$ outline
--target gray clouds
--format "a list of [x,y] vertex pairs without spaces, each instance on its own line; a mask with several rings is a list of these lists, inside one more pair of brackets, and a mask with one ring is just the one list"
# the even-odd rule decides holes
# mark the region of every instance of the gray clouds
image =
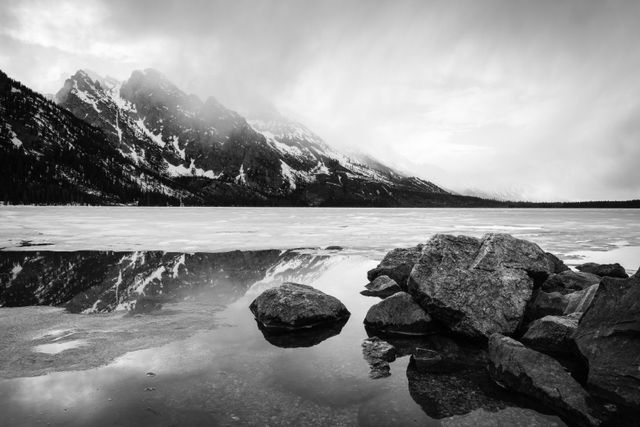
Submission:
[[181,87],[202,97],[213,95],[229,106],[242,109],[254,100],[264,98],[301,120],[332,144],[366,151],[408,172],[435,180],[452,189],[514,190],[534,199],[640,198],[639,153],[640,79],[639,75],[640,3],[633,1],[297,1],[54,1],[25,0],[0,3],[0,67],[12,76],[43,92],[55,92],[62,76],[84,67],[125,79],[133,68],[158,68]]

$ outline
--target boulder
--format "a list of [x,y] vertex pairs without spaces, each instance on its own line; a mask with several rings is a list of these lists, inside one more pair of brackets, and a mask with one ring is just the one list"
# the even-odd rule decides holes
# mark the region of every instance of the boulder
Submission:
[[567,305],[565,309],[563,314],[565,315],[573,313],[584,313],[591,304],[599,285],[595,284],[581,291],[576,292],[568,294],[565,297],[567,301]]
[[310,286],[293,283],[285,283],[280,286],[266,290],[250,304],[250,309],[261,327],[273,331],[280,330],[287,331],[297,329],[306,329],[338,322],[350,316],[349,310],[336,298],[326,294]]
[[558,412],[562,416],[579,425],[599,425],[600,421],[595,417],[589,403],[589,395],[571,375],[553,358],[526,347],[520,342],[496,333],[490,337],[489,342],[490,374],[495,381],[505,387],[527,395]]
[[574,337],[580,353],[586,358],[589,364],[588,383],[598,395],[604,398],[636,410],[640,409],[640,278],[620,279],[605,277],[601,282],[590,305],[580,321]]
[[438,373],[443,372],[451,372],[459,369],[459,365],[455,363],[451,363],[440,353],[431,349],[421,348],[417,348],[411,356],[411,360],[419,371]]
[[424,309],[433,317],[445,325],[450,331],[475,339],[485,340],[494,332],[513,334],[522,321],[527,303],[531,299],[535,282],[541,282],[554,271],[554,266],[546,254],[536,244],[504,234],[487,234],[481,240],[464,236],[436,235],[423,247],[422,256],[411,272],[409,280],[409,291]]
[[629,278],[626,272],[624,268],[619,263],[611,264],[584,263],[575,267],[582,272],[591,273],[603,277]]
[[546,292],[558,292],[564,294],[566,294],[582,290],[600,282],[601,277],[591,273],[583,272],[576,272],[569,270],[558,274],[554,274],[548,277],[546,281],[542,284],[541,289]]
[[533,292],[534,294],[527,306],[525,314],[525,323],[550,315],[563,315],[569,302],[569,297],[558,292],[553,292],[549,293],[539,290]]
[[564,271],[570,270],[570,268],[564,264],[564,262],[558,258],[558,257],[551,253],[548,252],[546,253],[547,257],[553,266],[553,273],[560,273]]
[[529,327],[527,331],[521,339],[522,343],[538,351],[549,354],[574,354],[576,349],[573,335],[577,328],[581,313],[574,313],[567,316],[546,316],[533,322]]
[[366,290],[361,291],[360,293],[365,296],[370,296],[379,297],[384,299],[394,294],[403,291],[400,287],[396,282],[396,281],[385,275],[377,277],[371,282],[365,286]]
[[406,290],[407,281],[413,267],[419,259],[421,255],[423,244],[418,246],[409,248],[398,248],[391,251],[385,256],[378,266],[367,273],[368,280],[372,281],[379,276],[386,275],[392,279],[404,290]]
[[386,333],[410,335],[422,335],[436,332],[438,328],[429,315],[414,300],[411,296],[405,292],[399,292],[372,306],[367,313],[364,323],[367,327],[376,330]]
[[362,344],[363,354],[364,359],[366,360],[370,367],[370,377],[374,379],[386,377],[390,375],[390,369],[389,362],[396,360],[396,350],[394,346],[383,340],[377,337],[371,337],[364,340]]

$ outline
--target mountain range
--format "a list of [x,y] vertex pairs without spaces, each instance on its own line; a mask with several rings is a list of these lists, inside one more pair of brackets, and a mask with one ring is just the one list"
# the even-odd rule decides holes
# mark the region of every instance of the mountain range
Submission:
[[158,71],[149,69],[133,72],[125,82],[89,71],[80,70],[68,78],[61,89],[50,100],[0,72],[0,165],[3,171],[0,181],[0,197],[10,203],[63,204],[69,203],[88,204],[310,206],[432,206],[477,204],[480,199],[455,195],[429,181],[404,175],[367,156],[347,156],[336,150],[303,125],[285,117],[274,108],[248,119],[229,109],[211,96],[204,101],[179,89]]
[[245,117],[227,108],[213,97],[203,100],[181,90],[157,70],[134,71],[126,82],[81,69],[68,78],[56,95],[43,96],[0,72],[0,204],[40,204],[250,206],[493,207],[638,207],[640,201],[559,203],[508,202],[452,193],[429,181],[405,175],[366,155],[345,155],[332,147],[305,126],[284,116],[270,105]]

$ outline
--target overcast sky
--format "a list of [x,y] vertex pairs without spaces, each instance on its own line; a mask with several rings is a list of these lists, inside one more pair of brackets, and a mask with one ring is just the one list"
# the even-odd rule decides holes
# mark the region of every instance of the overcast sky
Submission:
[[139,0],[69,1],[0,0],[0,69],[38,91],[56,93],[67,75],[82,67],[125,80],[132,70],[151,67],[160,70],[179,86],[204,98],[212,95],[234,109],[251,99],[267,99],[282,111],[298,119],[335,146],[364,151],[404,171],[433,181],[454,190],[476,189],[539,200],[640,199],[640,1],[497,1],[481,0],[459,1],[346,1]]

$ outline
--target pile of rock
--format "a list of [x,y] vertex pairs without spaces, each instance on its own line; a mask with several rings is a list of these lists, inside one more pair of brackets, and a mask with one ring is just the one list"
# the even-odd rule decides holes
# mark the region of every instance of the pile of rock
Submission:
[[[570,269],[555,256],[544,251],[536,244],[504,234],[488,234],[480,239],[464,236],[436,235],[424,245],[390,251],[376,268],[368,272],[369,284],[363,294],[381,297],[383,301],[371,307],[364,322],[368,330],[385,334],[415,335],[442,332],[487,346],[491,377],[500,385],[532,397],[573,423],[580,425],[598,425],[614,407],[619,411],[640,411],[640,275],[629,278],[624,268],[618,264],[604,265],[590,263],[577,266],[577,272]],[[418,369],[439,369],[446,364],[442,354],[428,349],[415,349],[413,358]]]

